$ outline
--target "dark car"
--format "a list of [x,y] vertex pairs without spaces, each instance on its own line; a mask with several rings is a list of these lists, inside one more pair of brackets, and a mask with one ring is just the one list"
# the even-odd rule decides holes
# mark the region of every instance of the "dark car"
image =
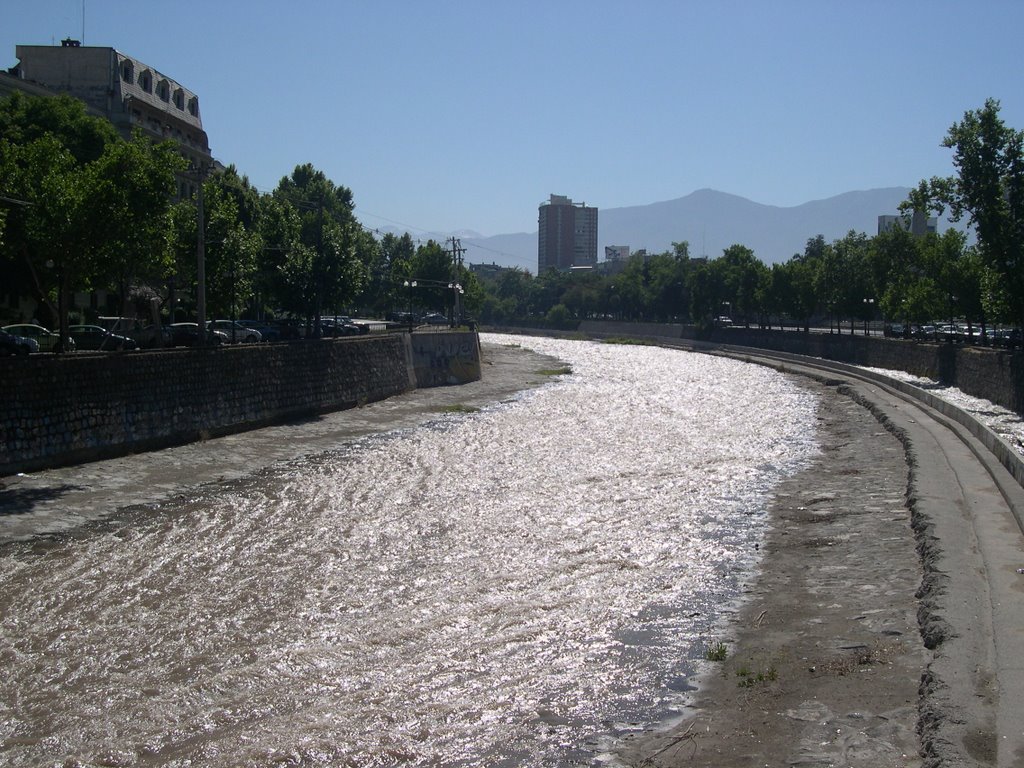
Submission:
[[278,330],[278,338],[282,340],[295,340],[303,338],[305,334],[303,322],[298,319],[284,318],[272,321],[272,326]]
[[138,348],[138,343],[133,339],[123,335],[113,333],[100,326],[94,325],[72,325],[69,329],[69,334],[74,341],[78,349],[85,350],[110,351],[117,350],[133,350]]
[[[176,346],[183,346],[190,347],[197,346],[199,341],[198,323],[174,323],[169,326],[171,337],[171,345]],[[207,331],[208,343],[214,346],[229,343],[228,337],[221,331]]]
[[4,330],[0,330],[0,356],[9,356],[13,355],[26,356],[39,350],[38,344],[32,339],[14,335]]
[[338,316],[339,317],[321,318],[321,335],[324,337],[340,337],[360,335],[364,332],[363,328],[359,325],[353,322],[348,317]]
[[436,312],[425,315],[424,320],[425,323],[431,325],[448,325],[449,323],[448,318],[444,315]]

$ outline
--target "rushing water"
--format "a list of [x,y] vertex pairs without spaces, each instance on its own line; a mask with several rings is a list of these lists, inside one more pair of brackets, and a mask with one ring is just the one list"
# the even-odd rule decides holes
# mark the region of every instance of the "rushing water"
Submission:
[[69,534],[5,546],[0,556],[0,765],[209,766],[272,765],[565,765],[610,762],[616,734],[671,714],[722,604],[734,595],[737,573],[752,567],[772,487],[814,455],[814,397],[775,371],[724,359],[656,348],[493,336],[491,341],[520,343],[565,360],[573,373],[480,413],[447,416],[426,427],[381,435],[217,488],[197,499],[127,511]]

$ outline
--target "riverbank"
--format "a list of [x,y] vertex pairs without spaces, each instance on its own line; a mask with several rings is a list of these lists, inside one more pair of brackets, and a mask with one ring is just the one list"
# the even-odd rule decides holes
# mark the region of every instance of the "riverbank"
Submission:
[[418,389],[359,407],[324,414],[287,423],[154,451],[37,472],[0,476],[0,542],[65,531],[130,506],[155,503],[192,493],[206,484],[231,481],[279,463],[335,448],[362,436],[390,430],[409,428],[442,416],[448,410],[477,408],[513,397],[519,392],[550,380],[544,372],[557,364],[552,359],[527,350],[490,344],[481,351],[482,378],[465,384]]
[[921,586],[922,574],[906,499],[908,471],[903,445],[866,409],[833,389],[807,381],[821,396],[817,425],[823,452],[814,465],[783,483],[776,494],[760,572],[745,587],[742,604],[722,637],[709,639],[709,650],[721,641],[726,659],[707,662],[700,689],[692,703],[692,716],[676,728],[633,738],[619,756],[631,766],[880,766],[919,766],[918,687],[929,657],[918,630],[916,590]]

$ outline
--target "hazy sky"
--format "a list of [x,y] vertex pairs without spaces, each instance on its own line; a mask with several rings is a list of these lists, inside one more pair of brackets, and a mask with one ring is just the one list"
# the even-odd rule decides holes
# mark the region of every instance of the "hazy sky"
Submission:
[[299,163],[310,162],[353,191],[359,219],[370,228],[398,224],[415,233],[469,229],[488,235],[536,230],[538,204],[555,192],[603,209],[664,201],[709,187],[770,205],[791,206],[853,190],[915,185],[921,178],[952,173],[951,152],[939,146],[949,126],[990,97],[1000,99],[1005,122],[1024,129],[1024,66],[1019,38],[1024,25],[1024,3],[1019,0],[748,1],[742,2],[519,0],[404,0],[174,0],[35,0],[5,3],[0,19],[0,67],[16,64],[15,44],[58,44],[63,37],[83,38],[86,45],[111,46],[148,64],[198,94],[203,122],[216,158],[236,165],[259,189],[270,190]]

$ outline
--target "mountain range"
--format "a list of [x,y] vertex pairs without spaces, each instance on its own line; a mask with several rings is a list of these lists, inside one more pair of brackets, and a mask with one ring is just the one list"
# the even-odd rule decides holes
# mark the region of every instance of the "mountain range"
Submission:
[[[750,248],[758,259],[767,264],[785,262],[797,253],[802,253],[808,240],[820,234],[829,242],[841,238],[852,230],[874,236],[877,232],[878,215],[898,215],[898,205],[907,199],[910,187],[893,187],[851,192],[791,207],[764,205],[742,197],[710,189],[701,189],[681,198],[639,206],[599,209],[598,261],[603,261],[605,245],[629,246],[632,252],[645,247],[650,254],[670,250],[673,241],[689,241],[690,257],[717,257],[732,244],[740,244]],[[461,237],[466,263],[517,267],[537,274],[537,236],[535,232],[482,237],[466,232]],[[950,224],[940,221],[940,231]]]

